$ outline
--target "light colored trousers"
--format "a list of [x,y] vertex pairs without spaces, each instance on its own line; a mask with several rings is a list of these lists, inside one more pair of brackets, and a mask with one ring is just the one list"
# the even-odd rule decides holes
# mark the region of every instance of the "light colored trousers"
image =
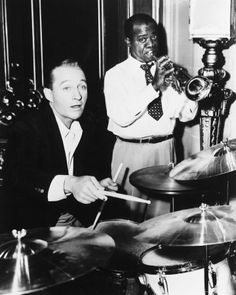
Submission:
[[[112,174],[113,178],[121,162],[123,164],[122,169],[118,177],[117,182],[120,186],[127,194],[147,199],[147,196],[141,192],[129,182],[129,178],[130,174],[139,169],[154,166],[163,165],[167,165],[175,161],[175,155],[174,142],[173,138],[159,143],[132,143],[123,141],[118,138],[117,139],[114,146],[111,166]],[[170,212],[170,201],[168,200],[165,201],[156,199],[151,201],[153,202],[148,207],[146,215],[146,219]],[[127,218],[136,221],[142,221],[142,218],[145,207],[145,205],[140,203],[128,201],[127,204],[129,208],[130,212],[130,216]]]

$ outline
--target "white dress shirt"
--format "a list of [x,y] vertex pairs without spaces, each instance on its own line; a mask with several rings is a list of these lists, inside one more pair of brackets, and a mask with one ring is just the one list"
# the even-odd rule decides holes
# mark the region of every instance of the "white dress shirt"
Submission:
[[[80,141],[82,134],[82,129],[80,124],[78,121],[74,121],[71,126],[69,130],[58,117],[54,110],[54,114],[60,131],[64,146],[67,162],[68,171],[68,175],[73,175],[73,163],[74,161],[73,156],[74,152]],[[53,178],[53,179],[50,185],[48,193],[48,201],[58,201],[66,198],[67,197],[65,193],[64,192],[64,182],[67,175],[58,175]]]
[[[160,96],[160,91],[156,91],[151,84],[146,85],[145,72],[140,68],[141,62],[129,56],[126,60],[118,64],[105,73],[104,88],[107,112],[109,119],[108,130],[121,137],[126,138],[139,138],[149,136],[164,136],[172,134],[175,124],[176,118],[179,118],[182,122],[191,120],[195,117],[198,107],[197,103],[188,99],[184,93],[178,94],[171,86],[162,92],[161,98],[163,111],[163,116],[157,121],[150,116],[147,111],[148,104],[156,98]],[[153,75],[155,71],[155,65],[150,69]]]

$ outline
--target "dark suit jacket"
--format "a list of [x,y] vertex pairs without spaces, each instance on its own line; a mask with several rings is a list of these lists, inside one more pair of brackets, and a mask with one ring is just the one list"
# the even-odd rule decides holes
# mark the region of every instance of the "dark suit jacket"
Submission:
[[[7,148],[4,163],[4,176],[5,202],[6,212],[4,212],[7,217],[6,223],[8,228],[28,228],[54,226],[61,212],[66,211],[75,215],[85,225],[89,224],[94,220],[99,204],[99,200],[90,205],[84,205],[76,201],[73,196],[69,197],[65,200],[57,202],[47,202],[47,195],[50,184],[55,175],[62,174],[68,174],[65,154],[60,132],[53,113],[49,105],[46,102],[39,110],[31,113],[24,118],[14,124],[10,129]],[[74,154],[74,175],[93,175],[100,179],[108,176],[108,170],[100,155],[99,148],[102,148],[102,144],[99,140],[100,136],[96,131],[95,124],[85,120],[87,122],[82,122],[83,134],[80,142]]]

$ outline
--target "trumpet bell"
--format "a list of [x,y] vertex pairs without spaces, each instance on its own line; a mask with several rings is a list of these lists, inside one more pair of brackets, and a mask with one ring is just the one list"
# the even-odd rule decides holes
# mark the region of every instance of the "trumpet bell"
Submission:
[[212,81],[205,77],[201,76],[197,76],[195,77],[194,77],[187,82],[185,89],[185,93],[186,95],[190,100],[197,101],[197,102],[207,98],[210,93],[213,83]]

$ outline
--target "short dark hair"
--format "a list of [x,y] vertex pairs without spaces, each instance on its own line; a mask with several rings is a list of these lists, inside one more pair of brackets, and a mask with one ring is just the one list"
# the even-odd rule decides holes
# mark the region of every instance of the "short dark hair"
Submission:
[[139,24],[153,24],[156,29],[157,30],[158,30],[158,26],[155,20],[149,15],[140,13],[141,14],[135,14],[126,20],[124,25],[124,29],[125,37],[132,39],[134,31],[133,29],[135,24],[141,25]]
[[48,88],[52,89],[53,79],[53,72],[56,68],[64,66],[65,67],[75,67],[81,69],[83,72],[83,70],[78,61],[74,59],[70,58],[62,60],[51,63],[51,64],[48,68],[45,74],[45,81],[44,86]]

